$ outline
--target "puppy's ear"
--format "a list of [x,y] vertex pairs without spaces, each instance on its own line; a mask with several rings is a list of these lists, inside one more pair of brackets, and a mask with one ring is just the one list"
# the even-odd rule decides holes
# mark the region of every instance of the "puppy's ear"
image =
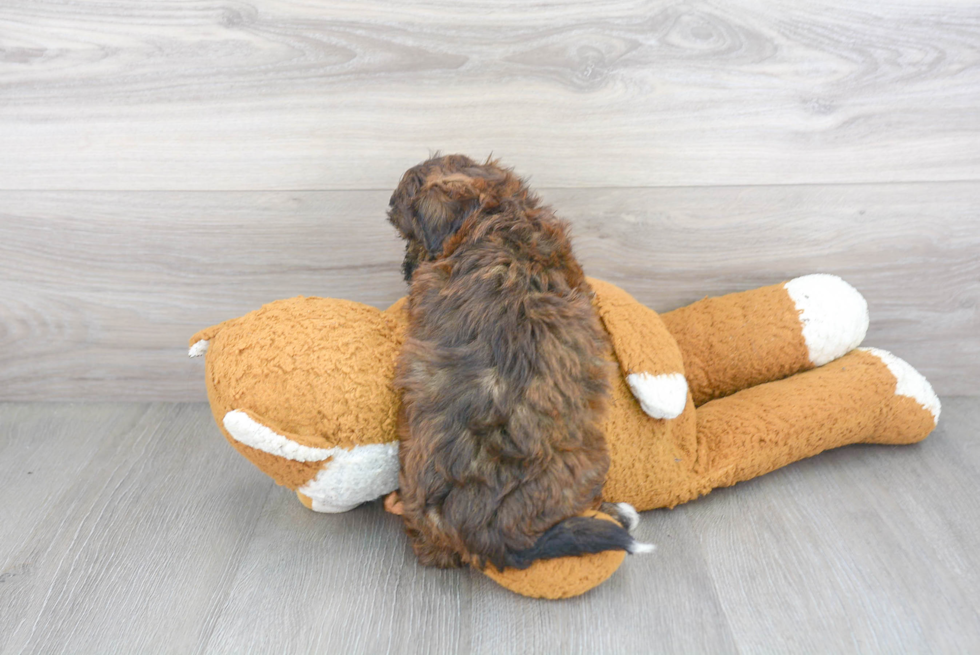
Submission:
[[416,196],[413,205],[418,217],[422,241],[427,252],[434,256],[440,254],[446,240],[459,229],[468,216],[480,206],[483,180],[460,174],[454,174],[433,179],[425,184]]
[[387,214],[388,220],[399,232],[403,238],[412,238],[414,234],[414,225],[412,204],[415,197],[425,182],[424,174],[416,167],[406,171],[390,199]]

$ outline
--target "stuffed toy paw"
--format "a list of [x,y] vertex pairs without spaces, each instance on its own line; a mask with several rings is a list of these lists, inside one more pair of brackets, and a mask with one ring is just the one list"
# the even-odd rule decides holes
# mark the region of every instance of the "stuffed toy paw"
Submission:
[[[640,511],[676,505],[834,447],[855,443],[909,444],[925,438],[937,423],[941,406],[929,383],[913,367],[886,351],[858,348],[868,328],[867,304],[855,289],[834,275],[809,275],[776,285],[701,301],[660,316],[612,284],[592,280],[594,304],[613,345],[611,356],[621,374],[615,378],[604,427],[611,463],[603,494],[606,501],[628,503]],[[305,506],[319,512],[341,512],[393,492],[398,485],[397,422],[398,399],[391,382],[406,326],[404,299],[383,311],[351,301],[300,297],[273,302],[247,315],[203,330],[191,339],[190,356],[205,356],[207,392],[216,423],[230,444],[276,482],[295,491]],[[524,571],[485,569],[484,573],[510,590],[533,597],[562,598],[581,594],[606,580],[624,561],[624,552],[612,551],[587,556],[539,561]]]

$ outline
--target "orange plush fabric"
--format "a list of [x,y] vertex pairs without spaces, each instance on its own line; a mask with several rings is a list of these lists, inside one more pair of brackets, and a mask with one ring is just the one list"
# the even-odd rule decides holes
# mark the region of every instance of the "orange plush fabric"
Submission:
[[209,400],[217,424],[232,445],[278,483],[294,490],[316,475],[323,462],[298,462],[254,449],[229,436],[222,419],[231,410],[243,410],[259,423],[274,427],[275,431],[304,446],[329,448],[395,441],[398,401],[392,384],[397,354],[403,340],[404,327],[380,310],[350,301],[301,297],[273,302],[249,314],[196,333],[191,343],[208,340],[206,383]]
[[[784,285],[780,284],[714,298],[706,298],[690,305],[664,314],[661,318],[683,353],[686,375],[696,406],[752,386],[781,378],[812,367],[801,331],[797,310]],[[763,359],[755,355],[760,352],[767,353]]]
[[[815,369],[807,353],[815,346],[804,337],[803,323],[834,320],[833,296],[802,310],[783,284],[711,299],[659,316],[610,283],[592,280],[594,303],[614,346],[611,356],[623,374],[615,379],[604,429],[612,461],[603,493],[607,501],[630,503],[640,510],[675,506],[719,487],[745,480],[830,448],[852,443],[913,443],[928,435],[938,419],[939,404],[927,382],[907,364],[883,351],[853,351],[846,337],[830,363]],[[347,495],[389,470],[396,453],[398,400],[392,386],[396,358],[405,333],[404,299],[384,311],[347,301],[317,298],[297,298],[275,302],[247,315],[204,330],[191,338],[192,353],[206,352],[207,387],[216,422],[230,443],[261,470],[294,491],[308,507],[333,507],[331,494]],[[580,594],[607,579],[625,559],[622,552],[610,552],[584,557],[538,562],[525,571],[485,571],[495,581],[519,593],[548,599]],[[677,409],[670,418],[654,418],[649,407],[656,402],[637,402],[641,395],[672,395]],[[227,416],[237,412],[253,430],[239,435]],[[816,280],[833,294],[845,282]],[[814,287],[805,285],[807,303]]]
[[[580,595],[604,582],[618,569],[625,559],[626,555],[625,551],[610,551],[601,553],[584,555],[576,558],[561,558],[539,561],[526,570],[506,570],[502,572],[489,565],[483,572],[499,584],[516,593],[534,598],[555,599],[569,598]],[[599,512],[587,512],[582,515],[595,517],[612,521],[612,518]]]
[[609,283],[589,278],[589,282],[595,293],[594,306],[608,332],[616,353],[620,370],[624,376],[637,372],[644,372],[654,375],[676,373],[684,373],[685,367],[680,350],[661,317],[655,312],[638,303],[628,293]]

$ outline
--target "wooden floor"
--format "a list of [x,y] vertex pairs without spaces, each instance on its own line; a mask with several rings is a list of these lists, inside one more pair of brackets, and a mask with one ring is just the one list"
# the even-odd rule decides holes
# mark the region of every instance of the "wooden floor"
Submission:
[[980,648],[980,398],[945,398],[940,428],[922,444],[905,447],[858,446],[832,451],[674,509],[644,513],[638,536],[660,546],[653,556],[633,557],[604,585],[580,598],[556,603],[516,597],[474,572],[420,569],[396,521],[374,502],[337,517],[310,512],[234,452],[219,435],[206,405],[0,403],[0,653],[214,652],[225,653],[632,653],[645,652],[966,653]]

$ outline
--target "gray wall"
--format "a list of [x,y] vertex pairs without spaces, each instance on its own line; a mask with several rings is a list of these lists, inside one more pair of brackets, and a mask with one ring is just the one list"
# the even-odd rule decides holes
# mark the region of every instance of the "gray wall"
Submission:
[[707,295],[751,288],[813,271],[841,274],[867,295],[873,317],[867,343],[892,350],[926,373],[940,394],[977,394],[980,373],[980,7],[971,2],[845,3],[738,2],[482,3],[435,2],[349,3],[300,1],[177,3],[148,0],[60,3],[5,1],[0,8],[0,400],[203,400],[202,363],[185,358],[187,337],[204,327],[288,295],[330,295],[383,306],[405,293],[399,274],[401,247],[382,217],[388,197],[403,170],[436,149],[498,156],[524,174],[573,225],[578,253],[590,274],[617,282],[656,310],[668,310]]

